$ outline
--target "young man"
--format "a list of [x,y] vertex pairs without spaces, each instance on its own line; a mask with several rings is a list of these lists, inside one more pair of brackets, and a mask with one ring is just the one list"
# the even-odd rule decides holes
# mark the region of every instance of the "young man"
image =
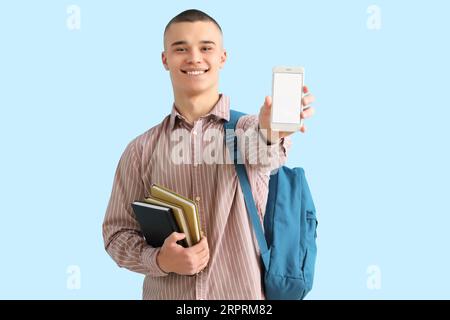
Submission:
[[[198,10],[188,10],[179,14],[168,23],[164,33],[164,51],[161,58],[165,69],[169,71],[173,87],[174,103],[171,113],[159,124],[131,141],[124,152],[117,167],[111,196],[103,225],[103,233],[106,250],[119,266],[145,275],[143,290],[143,299],[265,299],[261,279],[262,271],[257,244],[247,212],[234,165],[216,161],[206,161],[203,157],[211,141],[211,137],[206,138],[207,132],[223,132],[223,122],[229,119],[230,99],[218,92],[219,72],[226,62],[227,54],[223,47],[221,28],[213,18]],[[186,249],[176,243],[185,237],[183,233],[172,233],[160,248],[151,247],[144,241],[130,204],[147,196],[152,183],[158,183],[197,202],[203,235],[199,243]],[[258,115],[242,116],[236,127],[267,150],[272,156],[270,161],[248,161],[255,155],[245,143],[240,147],[243,152],[247,171],[258,210],[262,219],[267,199],[270,172],[286,161],[286,151],[290,142],[286,138],[290,133],[282,132],[275,138],[270,130],[270,118],[271,98],[266,97]],[[178,143],[180,131],[187,133],[187,148],[181,156],[183,161],[179,161],[179,152],[173,152]],[[306,95],[302,103],[308,106],[313,100],[313,95]],[[306,119],[312,115],[313,108],[309,108],[300,115]],[[215,141],[224,146],[223,140],[216,137]]]

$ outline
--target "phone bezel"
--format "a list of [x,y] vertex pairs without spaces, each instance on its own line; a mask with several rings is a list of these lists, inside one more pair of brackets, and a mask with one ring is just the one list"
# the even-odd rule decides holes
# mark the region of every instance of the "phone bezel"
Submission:
[[[273,119],[273,113],[275,101],[274,102],[275,77],[275,73],[287,73],[302,74],[303,81],[302,86],[304,85],[304,67],[293,67],[281,66],[277,66],[272,68],[272,97],[271,120],[271,130],[276,131],[283,131],[292,132],[300,130],[303,124],[303,119],[300,119],[299,124],[274,122]],[[301,95],[301,101],[303,98],[303,92],[302,88],[299,88]],[[303,105],[301,105],[301,110],[299,113],[299,117],[302,110],[303,112]]]

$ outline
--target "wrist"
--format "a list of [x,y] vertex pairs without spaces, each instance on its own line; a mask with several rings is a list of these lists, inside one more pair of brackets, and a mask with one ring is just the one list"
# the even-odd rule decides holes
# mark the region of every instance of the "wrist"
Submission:
[[162,255],[161,249],[157,254],[156,258],[156,262],[158,266],[161,270],[162,271],[166,273],[170,273],[170,271],[167,267],[164,262],[164,257]]
[[268,146],[276,143],[280,141],[280,139],[277,134],[275,137],[272,137],[272,131],[269,129],[264,129],[259,127],[259,125],[258,124],[258,129],[259,133]]

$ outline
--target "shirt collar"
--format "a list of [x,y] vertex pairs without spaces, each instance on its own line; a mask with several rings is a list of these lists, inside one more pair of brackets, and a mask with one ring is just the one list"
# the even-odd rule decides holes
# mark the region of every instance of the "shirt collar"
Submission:
[[[223,119],[229,122],[230,114],[230,101],[229,97],[222,94],[221,93],[218,101],[208,114],[201,117],[205,118],[209,116],[214,116],[218,120]],[[179,112],[174,103],[172,109],[170,116],[169,124],[171,130],[173,130],[176,122],[176,118],[186,121],[186,120]]]

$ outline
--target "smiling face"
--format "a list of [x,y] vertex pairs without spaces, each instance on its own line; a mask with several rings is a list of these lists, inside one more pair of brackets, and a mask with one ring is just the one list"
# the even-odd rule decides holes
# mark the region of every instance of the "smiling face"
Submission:
[[172,83],[175,95],[180,95],[191,96],[203,94],[218,94],[219,72],[226,60],[226,52],[223,48],[221,32],[214,23],[207,21],[197,21],[195,22],[182,22],[172,24],[167,30],[164,37],[164,51],[162,54],[162,61],[164,66],[170,73]]

